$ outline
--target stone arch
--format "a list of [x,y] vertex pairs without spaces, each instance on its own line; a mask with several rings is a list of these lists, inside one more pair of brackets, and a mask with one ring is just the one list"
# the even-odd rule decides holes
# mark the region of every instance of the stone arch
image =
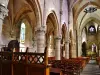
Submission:
[[90,3],[88,2],[84,4],[77,12],[74,18],[74,23],[76,26],[76,21],[78,17],[78,16],[83,9],[89,5],[93,5],[98,7],[99,8],[100,8],[100,4],[99,6],[96,2],[92,2]]
[[[54,10],[52,10],[47,14],[46,21],[47,23],[47,19],[50,14],[54,17],[52,18],[55,22],[55,24],[56,30],[55,28],[56,32],[58,32],[60,28],[59,25],[57,16]],[[46,24],[45,23],[45,25],[46,25]],[[57,35],[58,35],[58,34],[57,33]]]
[[[34,46],[32,46],[35,41],[35,45],[36,45],[36,28],[41,27],[42,21],[42,17],[40,5],[38,1],[39,0],[27,0],[23,1],[25,0],[21,1],[23,2],[21,7],[17,9],[17,12],[14,17],[14,24],[17,30],[19,28],[19,30],[21,29],[18,27],[21,27],[19,26],[24,19],[26,20],[24,21],[26,21],[28,25],[26,26],[28,27],[27,30],[28,28],[30,32],[29,34],[30,35],[27,34],[26,34],[28,38],[27,42],[28,41],[27,45],[26,43],[25,46],[27,46],[31,48],[32,49],[37,50],[37,48]],[[36,49],[33,48],[35,47]],[[31,36],[29,37],[28,36]]]
[[[49,56],[55,56],[54,50],[55,48],[55,38],[57,37],[58,33],[58,26],[59,26],[57,17],[54,11],[51,11],[46,18],[46,36],[45,34],[46,38],[46,42],[47,48],[49,52],[49,54],[48,52]],[[52,43],[51,41],[52,39]],[[50,46],[51,44],[51,48]],[[51,51],[50,52],[50,50],[51,50]]]
[[88,22],[93,21],[97,23],[98,24],[100,24],[99,20],[100,22],[100,20],[98,16],[98,15],[95,14],[95,16],[91,15],[91,17],[89,17],[81,24],[83,25],[79,25],[78,32],[78,34],[76,35],[81,36],[82,31],[85,26],[86,26]]
[[78,53],[82,53],[79,51],[83,48],[81,48],[82,43],[81,38],[82,40],[81,35],[82,37],[82,31],[87,24],[88,23],[91,21],[93,21],[97,23],[99,26],[100,24],[100,19],[95,15],[96,16],[92,16],[86,19],[80,27],[81,28],[77,31],[79,32],[78,35]]
[[92,21],[92,20],[98,24],[100,24],[100,19],[96,17],[89,17],[89,18],[84,21],[84,22],[80,27],[79,33],[80,32],[81,32],[85,26],[86,26],[88,22]]
[[[24,7],[20,8],[19,12],[18,12],[18,14],[16,14],[16,16],[15,16],[14,21],[15,21],[15,23],[18,23],[23,18],[24,18],[23,15],[25,15],[25,14],[32,12],[32,10],[29,9],[29,7],[26,5]],[[25,8],[24,8],[25,7]]]
[[41,26],[42,22],[42,17],[41,10],[38,0],[31,0],[33,1],[29,0],[26,0],[27,4],[26,4],[19,9],[18,14],[16,14],[14,19],[15,23],[15,24],[23,18],[27,16],[29,18],[27,18],[29,22],[32,24],[33,22],[32,23],[29,21],[31,21],[30,17],[34,16],[33,15],[31,16],[26,15],[26,14],[31,13],[33,13],[35,17],[36,19],[36,24],[34,25],[38,26],[36,27]]

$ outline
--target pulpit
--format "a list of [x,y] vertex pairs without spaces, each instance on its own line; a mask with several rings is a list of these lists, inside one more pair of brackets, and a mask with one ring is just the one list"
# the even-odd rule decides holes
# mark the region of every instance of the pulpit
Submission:
[[10,50],[11,51],[15,49],[15,52],[19,52],[19,44],[18,40],[11,40],[8,44],[8,52]]

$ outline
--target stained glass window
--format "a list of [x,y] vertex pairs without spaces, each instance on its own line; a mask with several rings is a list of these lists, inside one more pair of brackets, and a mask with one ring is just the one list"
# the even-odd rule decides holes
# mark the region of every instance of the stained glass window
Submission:
[[95,26],[90,26],[88,30],[89,33],[91,34],[95,34],[96,32]]
[[22,22],[21,27],[20,38],[20,43],[24,43],[25,41],[25,24],[23,23]]
[[89,29],[91,33],[92,32],[94,31],[94,27],[90,27]]

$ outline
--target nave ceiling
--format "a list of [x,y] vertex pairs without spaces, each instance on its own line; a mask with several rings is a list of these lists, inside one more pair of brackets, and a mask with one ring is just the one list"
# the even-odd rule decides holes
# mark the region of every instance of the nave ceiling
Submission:
[[[82,30],[87,24],[88,23],[91,21],[92,22],[94,22],[98,24],[99,26],[100,24],[100,18],[99,20],[100,14],[99,15],[100,10],[100,6],[99,3],[100,5],[100,0],[72,0],[70,4],[73,4],[71,6],[73,13],[74,21],[74,25],[75,25],[77,30],[81,29],[79,30],[82,31]],[[86,13],[84,12],[86,8],[87,9],[91,7],[93,7],[97,9],[97,10],[91,13]]]
[[[35,12],[38,12],[35,2],[34,1],[36,0],[9,0],[8,9],[9,9],[8,16],[7,18],[6,16],[3,27],[6,27],[6,24],[10,26],[7,28],[9,29],[9,27],[13,27],[14,28],[11,28],[12,29],[7,31],[10,31],[16,27],[17,23],[19,22],[24,18],[26,18],[28,21],[30,25],[32,25],[33,30],[34,30],[37,24],[37,22],[39,19],[38,14]],[[86,25],[91,21],[93,21],[97,23],[99,26],[99,23],[100,19],[99,20],[98,16],[100,17],[100,13],[99,15],[100,9],[100,4],[99,6],[100,1],[98,0],[68,0],[68,2],[70,6],[68,6],[72,9],[73,13],[73,19],[74,23],[73,23],[76,28],[77,29],[78,29],[82,30],[85,26]],[[87,14],[83,11],[87,8],[90,8],[88,7],[93,7],[97,8],[97,11],[96,11],[92,13],[87,13]],[[48,26],[49,30],[48,31],[50,31],[52,29],[54,29],[53,26],[48,25],[49,27]],[[50,21],[49,23],[51,23]]]
[[37,21],[38,20],[39,20],[38,12],[37,14],[36,12],[38,11],[37,7],[35,3],[35,0],[9,0],[8,7],[9,13],[8,11],[8,16],[5,18],[3,26],[3,30],[4,34],[10,36],[8,37],[12,37],[9,35],[13,32],[11,31],[15,32],[17,31],[14,29],[18,29],[15,27],[19,27],[17,26],[20,25],[23,19],[26,19],[28,21],[32,28],[34,30],[37,24],[38,24]]

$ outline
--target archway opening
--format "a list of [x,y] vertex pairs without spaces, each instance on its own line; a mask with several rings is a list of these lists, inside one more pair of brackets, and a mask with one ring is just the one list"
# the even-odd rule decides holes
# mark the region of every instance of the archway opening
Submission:
[[[38,1],[34,0],[20,0],[22,1],[18,0],[14,0],[12,4],[12,1],[10,0],[8,6],[9,11],[8,15],[9,16],[5,18],[3,28],[3,33],[4,37],[6,37],[5,41],[6,40],[5,44],[6,43],[9,43],[9,41],[14,40],[19,40],[17,41],[21,43],[23,41],[20,41],[21,24],[24,23],[25,25],[25,35],[24,35],[25,37],[22,44],[24,44],[24,50],[21,50],[25,52],[26,51],[26,47],[29,47],[29,51],[33,52],[37,50],[36,45],[36,38],[35,40],[36,36],[35,29],[41,25],[41,9],[40,9]],[[22,45],[19,47],[23,47]]]
[[57,20],[54,15],[53,13],[50,13],[47,18],[46,23],[46,29],[47,27],[46,32],[46,42],[48,53],[48,57],[55,57],[55,38],[57,34],[57,22],[56,24]]

